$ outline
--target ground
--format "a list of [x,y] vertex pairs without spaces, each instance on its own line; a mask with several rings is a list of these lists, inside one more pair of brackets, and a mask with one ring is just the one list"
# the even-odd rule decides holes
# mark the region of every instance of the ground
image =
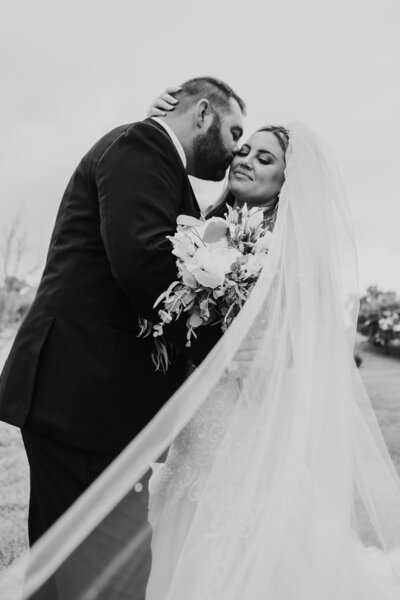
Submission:
[[[0,422],[0,573],[13,563],[15,559],[23,554],[27,546],[26,518],[29,488],[28,478],[29,474],[19,430]],[[386,442],[398,472],[400,471],[400,356],[386,356],[381,349],[372,347],[359,337],[357,344],[357,349],[363,360],[360,371],[373,405]],[[4,333],[3,340],[0,336],[0,364],[7,352],[8,344]]]

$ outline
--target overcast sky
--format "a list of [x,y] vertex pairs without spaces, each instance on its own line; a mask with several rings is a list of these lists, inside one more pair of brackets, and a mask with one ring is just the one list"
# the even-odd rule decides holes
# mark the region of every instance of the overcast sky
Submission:
[[[198,75],[214,75],[227,81],[247,102],[246,134],[265,123],[286,123],[294,118],[303,120],[327,141],[338,161],[348,192],[355,223],[359,253],[361,289],[371,283],[400,291],[400,180],[400,82],[400,0],[244,0],[161,1],[92,0],[1,0],[0,14],[1,106],[0,167],[0,224],[5,227],[19,210],[28,231],[29,257],[24,268],[44,257],[62,193],[79,159],[102,134],[117,125],[144,118],[149,102],[167,86]],[[209,186],[205,189],[211,200],[216,192]]]

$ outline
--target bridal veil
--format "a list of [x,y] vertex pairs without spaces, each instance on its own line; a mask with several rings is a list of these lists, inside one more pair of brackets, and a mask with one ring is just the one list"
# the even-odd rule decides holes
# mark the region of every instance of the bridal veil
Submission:
[[[116,510],[135,489],[151,463],[164,453],[176,437],[181,445],[167,477],[156,477],[152,510],[155,527],[154,568],[165,560],[165,578],[159,600],[241,600],[246,597],[252,600],[393,600],[400,597],[400,484],[353,358],[358,302],[357,264],[352,225],[346,196],[332,157],[318,137],[301,123],[289,124],[290,142],[286,157],[285,182],[281,192],[276,223],[264,269],[244,308],[211,353],[125,451],[31,551],[25,587],[26,599],[52,574],[66,572],[77,583],[68,600],[100,598],[107,581],[135,573],[131,598],[135,600],[135,590],[144,586],[148,571],[140,568],[143,548],[148,542],[148,530],[123,543],[131,514],[112,520]],[[119,550],[93,581],[79,582],[79,560],[73,560],[78,548],[106,521],[121,542]],[[182,498],[191,503],[180,532],[168,534],[168,520],[176,519],[178,529]],[[237,363],[241,348],[250,344],[255,348],[253,361]],[[73,563],[73,574],[66,568]]]

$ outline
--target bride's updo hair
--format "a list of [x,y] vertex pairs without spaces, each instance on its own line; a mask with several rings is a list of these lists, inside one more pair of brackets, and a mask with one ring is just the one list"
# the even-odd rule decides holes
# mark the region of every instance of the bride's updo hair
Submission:
[[271,126],[266,126],[259,129],[255,132],[269,132],[273,134],[277,139],[283,151],[285,156],[289,143],[289,130],[282,126],[277,126],[269,125]]

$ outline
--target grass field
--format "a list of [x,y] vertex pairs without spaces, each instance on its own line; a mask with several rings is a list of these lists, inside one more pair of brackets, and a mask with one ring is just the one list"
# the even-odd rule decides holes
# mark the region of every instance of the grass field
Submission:
[[[14,562],[25,550],[27,546],[26,517],[29,492],[29,471],[19,430],[0,422],[0,573]],[[0,369],[9,350],[10,344],[14,331],[3,331],[0,337]]]
[[[0,574],[20,556],[24,553],[27,547],[26,519],[29,490],[28,478],[29,474],[19,430],[0,422]],[[362,341],[358,341],[358,350],[363,360],[361,368],[361,373],[368,391],[385,439],[397,469],[400,475],[400,357],[386,356],[378,349],[372,347]],[[5,346],[2,353],[0,343],[0,365],[6,351]]]
[[26,517],[29,489],[28,478],[29,474],[28,467],[18,429],[0,423],[0,569],[9,566],[21,553],[26,546]]
[[363,360],[360,371],[384,437],[397,471],[400,476],[400,352],[397,348],[394,355],[385,355],[382,349],[374,347],[363,341],[358,341],[358,348]]

